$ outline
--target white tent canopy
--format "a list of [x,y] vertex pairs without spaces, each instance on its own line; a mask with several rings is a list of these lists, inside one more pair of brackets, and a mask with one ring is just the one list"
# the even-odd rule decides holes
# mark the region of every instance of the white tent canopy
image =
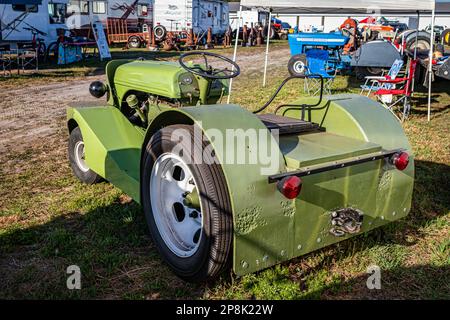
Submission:
[[299,12],[302,8],[311,9],[318,8],[335,10],[336,9],[346,9],[347,12],[354,10],[366,10],[366,12],[374,11],[378,10],[383,11],[431,11],[435,9],[435,0],[397,0],[393,1],[377,0],[241,0],[240,5],[246,7],[262,7],[271,8],[278,13],[281,11],[286,10]]
[[[248,7],[265,8],[270,9],[270,17],[272,13],[291,13],[312,12],[329,13],[344,12],[348,14],[357,13],[377,14],[398,13],[400,14],[420,12],[432,12],[431,31],[431,39],[434,39],[435,0],[353,0],[240,0],[240,10],[238,16],[240,21],[242,16],[242,7]],[[429,89],[428,100],[428,120],[430,120],[431,106],[432,59],[433,51],[433,41],[431,41],[428,89]],[[264,68],[263,86],[265,85],[267,68],[268,57],[269,41],[267,41],[266,50],[266,56]],[[236,36],[233,61],[236,60],[238,38]],[[229,103],[232,86],[232,78],[230,84],[230,94],[228,98]]]

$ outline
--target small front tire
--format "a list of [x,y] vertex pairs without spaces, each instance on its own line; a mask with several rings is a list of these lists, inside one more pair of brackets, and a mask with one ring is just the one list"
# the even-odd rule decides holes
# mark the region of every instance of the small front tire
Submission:
[[298,54],[293,56],[292,56],[288,62],[288,69],[289,73],[293,76],[302,76],[306,74],[307,72],[307,59],[305,54]]
[[84,143],[81,130],[77,127],[71,131],[69,139],[69,144],[68,148],[69,160],[72,170],[75,176],[82,182],[88,184],[94,184],[99,182],[103,179],[88,167],[85,161],[84,156]]

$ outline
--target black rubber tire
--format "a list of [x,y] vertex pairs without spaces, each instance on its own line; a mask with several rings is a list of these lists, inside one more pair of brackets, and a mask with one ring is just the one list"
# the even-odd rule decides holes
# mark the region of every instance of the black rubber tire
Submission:
[[160,41],[164,40],[167,34],[167,31],[165,27],[160,25],[156,25],[153,30],[155,37],[155,39],[158,41]]
[[[270,31],[269,35],[269,39],[271,40],[275,39],[276,35],[276,31],[274,27],[272,25]],[[267,38],[268,28],[267,24],[263,29],[263,31],[262,36],[264,40]]]
[[46,57],[46,61],[52,62],[56,62],[58,59],[58,44],[57,42],[54,42],[50,43],[47,49]]
[[[196,165],[193,160],[187,164],[196,181],[201,201],[204,227],[198,250],[191,256],[184,258],[176,256],[166,245],[157,228],[151,207],[150,194],[150,180],[153,164],[162,153],[171,152],[175,145],[191,142],[193,147],[203,154],[203,150],[208,147],[209,143],[194,135],[194,127],[189,125],[172,125],[157,131],[152,137],[145,148],[142,164],[141,189],[141,200],[152,239],[164,260],[178,277],[190,282],[200,282],[216,276],[226,267],[231,249],[233,230],[231,203],[224,175],[220,164],[206,164],[213,163],[214,155],[208,155],[209,160]],[[178,129],[184,129],[188,135],[183,137],[180,142],[172,141],[171,137],[173,132]],[[191,159],[190,155],[182,155]]]
[[362,81],[364,80],[366,76],[380,76],[382,73],[382,69],[377,67],[377,71],[379,69],[379,72],[375,72],[375,70],[374,68],[366,67],[356,67],[355,70],[355,72],[357,80]]
[[280,40],[288,40],[288,34],[286,33],[281,33],[280,38]]
[[303,75],[306,73],[306,69],[303,69],[303,72],[298,72],[298,70],[296,70],[295,65],[298,63],[303,63],[305,67],[306,65],[307,67],[307,59],[306,54],[298,54],[291,57],[288,62],[288,70],[291,76],[298,76]]
[[71,131],[69,139],[68,148],[69,161],[73,172],[76,177],[82,182],[88,184],[94,184],[100,182],[103,178],[94,172],[95,171],[90,170],[86,172],[80,169],[75,159],[75,149],[76,143],[83,140],[83,138],[79,127],[77,127]]
[[[430,48],[430,38],[425,36],[420,35],[417,37],[417,41],[419,45],[418,50],[420,51],[429,50]],[[414,48],[413,45],[414,45],[416,40],[415,36],[410,36],[408,40],[406,42],[406,49],[412,52],[413,52]],[[420,45],[427,43],[429,47],[425,48],[420,48]]]
[[446,29],[442,32],[441,37],[444,45],[450,46],[450,29]]
[[128,40],[128,47],[136,49],[136,48],[140,48],[142,44],[142,42],[140,38],[136,36],[131,36]]
[[370,34],[370,35],[367,40],[369,43],[369,41],[373,41],[377,39],[378,39],[379,33],[378,31],[372,31]]

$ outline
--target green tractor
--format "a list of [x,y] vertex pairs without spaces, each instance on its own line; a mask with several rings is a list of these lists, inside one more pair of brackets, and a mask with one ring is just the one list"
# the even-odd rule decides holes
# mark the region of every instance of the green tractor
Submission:
[[201,281],[215,276],[231,265],[235,274],[242,275],[260,270],[349,238],[406,216],[410,212],[414,177],[414,165],[410,146],[400,124],[392,113],[374,101],[362,96],[347,94],[293,99],[292,103],[278,106],[273,113],[263,113],[287,82],[298,77],[292,76],[284,80],[269,101],[253,112],[238,105],[217,103],[228,93],[230,79],[240,75],[239,66],[231,60],[218,54],[202,52],[190,52],[181,55],[178,62],[115,60],[106,65],[107,85],[97,81],[90,85],[90,93],[99,99],[107,93],[107,102],[97,107],[68,108],[69,158],[74,173],[80,181],[91,184],[104,179],[121,189],[142,206],[152,238],[160,254],[176,275],[188,281]]

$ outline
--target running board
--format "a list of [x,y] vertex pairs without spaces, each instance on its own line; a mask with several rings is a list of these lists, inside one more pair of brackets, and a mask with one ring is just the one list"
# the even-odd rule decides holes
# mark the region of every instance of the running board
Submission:
[[378,152],[370,155],[362,156],[358,156],[350,160],[336,161],[331,164],[323,165],[312,165],[312,166],[293,171],[272,175],[268,177],[268,183],[274,183],[281,180],[286,177],[294,176],[301,177],[333,170],[351,166],[363,163],[392,157],[393,155],[405,151],[402,149],[395,149],[397,150],[383,151]]

